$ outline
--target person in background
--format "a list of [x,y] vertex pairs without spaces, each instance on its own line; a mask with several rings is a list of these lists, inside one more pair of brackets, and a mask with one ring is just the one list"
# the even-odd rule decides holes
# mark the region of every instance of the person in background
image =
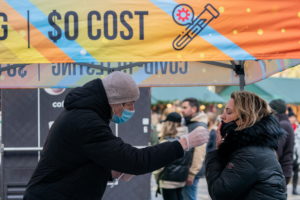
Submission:
[[278,141],[284,134],[278,122],[272,114],[267,102],[260,98],[256,94],[244,91],[239,91],[231,94],[231,98],[228,102],[221,117],[222,121],[217,132],[217,140],[216,142],[217,150],[207,153],[205,161],[206,169],[206,177],[208,186],[208,190],[212,200],[287,200],[285,178],[275,152],[278,146]]
[[[189,171],[189,175],[186,181],[186,185],[182,191],[184,200],[196,200],[197,198],[197,187],[200,177],[201,174],[199,174],[205,157],[206,151],[206,145],[202,145],[194,149],[193,156],[192,164]],[[207,130],[207,126],[208,120],[207,115],[203,112],[199,112],[199,103],[197,99],[193,98],[187,98],[182,101],[181,106],[181,111],[184,118],[185,124],[188,128],[188,132],[192,131],[198,127],[205,127]]]
[[278,158],[283,171],[284,175],[286,179],[286,184],[288,184],[292,176],[293,162],[294,137],[294,131],[292,127],[287,114],[286,115],[287,109],[286,102],[281,99],[274,99],[276,100],[272,100],[269,104],[273,111],[280,124],[281,128],[282,128],[286,131],[286,135],[279,140],[279,145],[277,151]]
[[[220,116],[217,116],[217,114],[212,112],[208,112],[207,114],[208,118],[208,129],[210,133],[209,140],[206,147],[206,153],[216,150],[216,141],[217,131],[218,127],[221,122]],[[205,175],[205,166],[206,165],[202,164],[202,167],[199,173],[199,174],[202,179]]]
[[218,127],[221,122],[220,116],[217,116],[217,114],[212,112],[208,112],[210,113],[207,113],[208,119],[208,129],[210,133],[209,140],[207,144],[207,150],[206,148],[207,153],[212,151],[216,149],[216,135]]
[[64,109],[55,121],[50,130],[38,164],[27,186],[23,200],[100,200],[107,186],[107,182],[113,178],[129,180],[131,175],[138,175],[148,173],[160,168],[180,158],[184,155],[184,151],[196,146],[204,144],[208,141],[208,132],[203,128],[196,129],[192,132],[179,138],[178,140],[140,149],[132,146],[126,143],[120,138],[114,135],[109,125],[111,121],[115,123],[125,123],[129,121],[134,114],[135,110],[134,104],[139,97],[139,89],[132,77],[128,74],[115,71],[102,79],[96,79],[89,82],[83,86],[74,89],[69,92],[64,101]]
[[[189,149],[182,158],[176,160],[162,168],[154,172],[158,186],[158,190],[162,195],[164,200],[183,200],[182,193],[182,189],[185,185],[189,170],[192,160],[192,155],[193,149]],[[180,114],[176,112],[171,112],[173,113],[168,114],[166,118],[163,122],[162,130],[160,134],[160,143],[163,143],[167,141],[171,142],[177,140],[179,134],[182,135],[180,132],[181,122],[181,118],[182,118]]]
[[297,117],[291,107],[288,107],[288,117],[294,131],[298,128],[299,124],[298,119],[297,121]]
[[298,123],[297,118],[291,107],[289,107],[288,110],[288,116],[295,134],[294,137],[295,142],[294,147],[293,166],[293,170],[292,189],[292,194],[295,195],[300,195],[300,194],[297,190],[298,180],[299,174],[298,176],[299,171],[300,157],[300,129]]
[[151,126],[150,143],[151,145],[155,145],[159,143],[158,135],[160,130],[159,129],[160,125],[161,127],[161,112],[158,105],[156,105],[151,108]]

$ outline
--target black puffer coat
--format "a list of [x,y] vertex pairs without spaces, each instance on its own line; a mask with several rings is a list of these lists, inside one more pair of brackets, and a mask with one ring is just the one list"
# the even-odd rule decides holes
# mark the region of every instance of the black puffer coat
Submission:
[[264,118],[253,126],[240,131],[231,131],[226,137],[224,141],[220,146],[218,150],[208,153],[206,159],[206,175],[210,197],[214,200],[286,200],[287,198],[285,180],[284,176],[276,155],[275,149],[277,148],[279,139],[284,133],[280,127],[278,122],[272,115]]
[[41,158],[35,171],[28,185],[24,198],[26,200],[100,200],[106,187],[108,181],[111,177],[111,170],[114,170],[137,175],[146,173],[160,168],[183,156],[183,150],[179,142],[167,142],[151,147],[139,149],[125,143],[119,138],[114,136],[109,126],[109,122],[112,112],[108,102],[104,88],[100,79],[96,79],[79,88],[72,90],[67,96],[65,100],[65,109],[56,120],[49,133]]

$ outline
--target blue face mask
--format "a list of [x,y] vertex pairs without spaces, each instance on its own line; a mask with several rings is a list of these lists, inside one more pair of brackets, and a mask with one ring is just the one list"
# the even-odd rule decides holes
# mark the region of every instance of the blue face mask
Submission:
[[121,116],[118,116],[114,114],[112,119],[112,123],[113,122],[118,124],[127,122],[130,118],[131,119],[135,112],[136,111],[132,111],[125,109],[124,109]]

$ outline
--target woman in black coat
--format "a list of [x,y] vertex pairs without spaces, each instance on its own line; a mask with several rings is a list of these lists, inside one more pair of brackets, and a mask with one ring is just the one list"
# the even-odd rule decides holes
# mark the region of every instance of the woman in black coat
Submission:
[[214,200],[283,200],[287,199],[285,180],[284,176],[276,155],[276,151],[278,144],[278,139],[284,134],[278,122],[272,115],[267,103],[262,99],[256,95],[249,92],[242,91],[232,93],[231,97],[221,117],[223,121],[217,135],[217,150],[207,154],[206,161],[206,176],[210,197]]

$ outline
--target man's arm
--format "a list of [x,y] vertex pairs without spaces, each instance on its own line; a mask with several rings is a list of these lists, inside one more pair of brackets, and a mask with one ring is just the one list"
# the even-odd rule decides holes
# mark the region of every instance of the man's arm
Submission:
[[83,151],[87,156],[89,158],[99,165],[106,168],[126,173],[138,175],[150,172],[160,168],[179,158],[183,155],[183,148],[180,142],[176,141],[172,142],[167,142],[153,146],[139,149],[123,142],[122,139],[114,136],[109,128],[110,127],[98,125],[91,128],[85,132],[86,136],[81,147]]

